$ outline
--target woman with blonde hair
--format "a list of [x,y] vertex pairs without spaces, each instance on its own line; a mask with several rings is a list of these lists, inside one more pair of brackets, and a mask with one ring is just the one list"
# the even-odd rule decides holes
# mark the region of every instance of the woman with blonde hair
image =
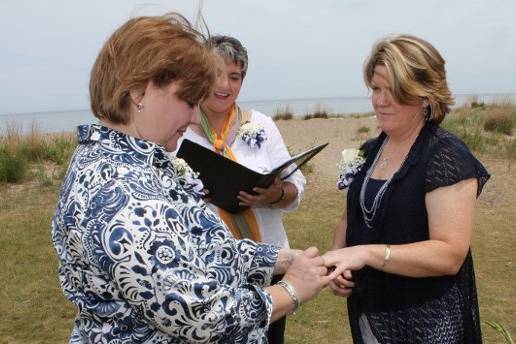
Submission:
[[481,343],[481,335],[472,258],[470,249],[475,203],[490,175],[459,138],[439,126],[454,101],[446,83],[445,61],[434,47],[423,39],[408,35],[402,35],[377,42],[365,64],[364,73],[365,82],[372,91],[372,102],[381,132],[380,136],[362,145],[365,162],[350,184],[347,196],[347,208],[335,231],[333,249],[324,256],[327,267],[335,268],[330,285],[336,295],[348,296],[348,312],[354,343]]

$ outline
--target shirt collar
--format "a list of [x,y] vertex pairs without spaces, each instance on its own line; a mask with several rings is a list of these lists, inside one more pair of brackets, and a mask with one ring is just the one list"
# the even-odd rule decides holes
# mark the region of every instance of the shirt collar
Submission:
[[80,125],[78,128],[78,141],[80,145],[92,143],[98,143],[106,150],[113,154],[122,154],[131,156],[134,163],[141,164],[147,164],[162,168],[169,164],[169,159],[163,146],[149,141],[131,136],[119,131],[97,124],[91,124],[87,125]]

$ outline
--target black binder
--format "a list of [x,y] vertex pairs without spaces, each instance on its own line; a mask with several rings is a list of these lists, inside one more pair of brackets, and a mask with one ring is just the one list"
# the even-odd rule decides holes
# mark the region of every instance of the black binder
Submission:
[[[199,172],[199,178],[203,181],[204,187],[210,191],[209,196],[213,204],[232,213],[237,213],[247,208],[238,204],[237,196],[240,191],[244,191],[251,194],[256,194],[252,189],[256,187],[264,188],[269,187],[278,175],[283,180],[287,178],[329,144],[327,143],[315,146],[295,156],[276,167],[270,172],[266,174],[262,174],[252,170],[217,153],[187,139],[184,139],[176,155],[177,157],[185,160],[195,172]],[[293,164],[296,164],[295,169],[285,170]]]

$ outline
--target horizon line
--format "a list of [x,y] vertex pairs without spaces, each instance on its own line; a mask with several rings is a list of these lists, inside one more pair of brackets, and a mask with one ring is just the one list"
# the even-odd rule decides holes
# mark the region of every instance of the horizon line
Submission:
[[[326,96],[322,97],[315,97],[293,98],[283,98],[267,99],[239,100],[239,102],[249,103],[256,102],[267,102],[290,101],[312,100],[323,99],[362,99],[369,98],[369,96]],[[0,116],[21,115],[26,115],[38,113],[43,114],[52,113],[71,112],[90,111],[90,108],[83,108],[81,109],[50,110],[40,111],[12,112],[0,113]],[[455,96],[507,96],[516,96],[516,92],[505,92],[503,93],[458,93],[452,94]]]

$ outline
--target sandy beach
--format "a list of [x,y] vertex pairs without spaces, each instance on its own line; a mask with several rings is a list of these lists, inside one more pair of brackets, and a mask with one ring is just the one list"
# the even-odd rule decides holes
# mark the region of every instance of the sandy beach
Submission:
[[[323,119],[297,120],[283,120],[275,121],[291,154],[295,154],[315,145],[330,142],[327,147],[309,162],[313,170],[309,177],[314,182],[310,183],[310,190],[316,193],[322,191],[334,191],[337,178],[337,164],[340,160],[341,150],[348,148],[357,148],[366,140],[379,134],[375,116],[355,118],[347,117]],[[516,169],[511,166],[511,162],[503,159],[495,158],[474,153],[482,161],[491,173],[491,179],[479,200],[479,204],[504,207],[508,204],[516,204],[516,192],[512,192],[514,185],[508,181],[516,177]],[[371,130],[367,133],[358,134],[358,129],[365,126]]]
[[[309,162],[313,168],[312,176],[317,176],[318,181],[325,183],[335,184],[337,177],[337,164],[340,160],[341,150],[348,148],[358,148],[365,140],[378,132],[377,127],[376,120],[374,116],[369,117],[351,118],[347,117],[322,119],[298,120],[283,120],[275,121],[283,136],[285,142],[291,153],[295,154],[315,145],[329,142],[328,146]],[[358,129],[362,127],[367,127],[371,130],[366,134],[359,134]]]

